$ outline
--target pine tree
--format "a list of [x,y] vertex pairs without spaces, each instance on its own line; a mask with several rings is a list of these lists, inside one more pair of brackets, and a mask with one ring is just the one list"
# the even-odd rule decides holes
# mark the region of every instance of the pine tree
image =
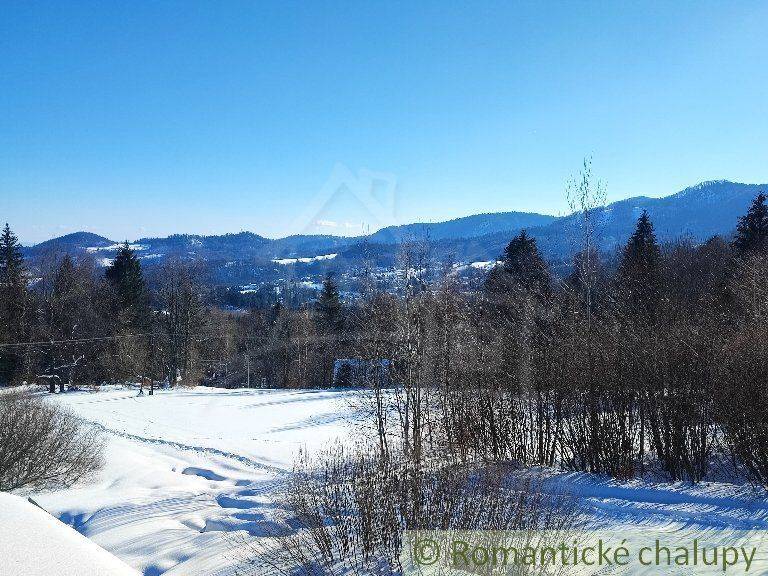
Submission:
[[746,215],[740,217],[737,227],[737,231],[733,243],[734,248],[739,256],[755,253],[764,253],[768,248],[768,208],[765,194],[759,193],[751,205]]
[[[8,343],[19,342],[23,340],[27,299],[26,276],[23,258],[18,240],[6,222],[0,240],[0,341]],[[22,356],[19,349],[15,347],[7,347],[0,350],[0,383],[10,383],[19,375],[22,369]]]
[[343,321],[342,308],[338,287],[334,281],[332,274],[328,274],[323,281],[323,286],[317,302],[318,321],[321,329],[326,332],[336,333],[341,330]]
[[502,266],[493,270],[487,281],[487,288],[492,291],[503,291],[511,286],[520,287],[526,290],[542,294],[548,292],[550,279],[548,267],[539,253],[535,238],[529,236],[524,229],[519,235],[512,239],[506,247],[502,256]]
[[129,328],[144,328],[149,320],[149,313],[147,302],[146,287],[139,259],[126,241],[119,249],[115,259],[106,271],[106,277],[115,290],[117,301],[117,312],[122,324]]
[[52,296],[55,301],[59,302],[63,302],[72,291],[75,284],[76,276],[76,271],[74,263],[70,255],[66,254],[60,263],[55,275],[52,288]]
[[618,273],[619,280],[625,300],[631,310],[649,312],[655,309],[660,297],[661,283],[660,261],[661,255],[656,239],[652,223],[647,212],[644,210],[637,222],[636,228],[623,250],[623,254]]

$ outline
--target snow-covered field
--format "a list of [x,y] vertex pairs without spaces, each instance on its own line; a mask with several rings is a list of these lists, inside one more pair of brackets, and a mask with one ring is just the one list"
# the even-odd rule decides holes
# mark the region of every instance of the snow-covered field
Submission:
[[[226,390],[199,388],[159,392],[155,395],[136,397],[136,390],[122,389],[61,394],[53,398],[102,430],[107,440],[107,465],[95,481],[71,489],[33,495],[40,505],[143,574],[234,575],[238,558],[236,531],[253,538],[268,535],[281,507],[279,490],[299,449],[316,450],[338,439],[349,442],[357,432],[349,423],[355,391]],[[594,528],[620,529],[624,526],[643,525],[683,530],[768,529],[768,498],[749,487],[723,483],[675,484],[640,482],[620,483],[580,473],[550,473],[546,487],[574,493]]]
[[135,389],[69,393],[54,398],[103,431],[108,442],[106,467],[95,482],[59,492],[34,495],[36,502],[144,574],[232,574],[239,555],[232,547],[238,542],[230,533],[242,529],[252,536],[268,534],[275,506],[274,494],[289,471],[298,449],[316,450],[346,435],[345,416],[351,411],[347,397],[332,391],[286,391],[228,390],[201,388],[158,392],[153,396],[137,396]]

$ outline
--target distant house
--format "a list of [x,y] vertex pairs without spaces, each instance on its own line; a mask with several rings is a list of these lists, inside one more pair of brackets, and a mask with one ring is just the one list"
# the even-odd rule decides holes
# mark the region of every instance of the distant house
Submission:
[[334,361],[333,376],[333,385],[337,387],[381,387],[390,385],[390,375],[391,361],[387,359],[366,359],[353,358],[349,359],[337,359]]

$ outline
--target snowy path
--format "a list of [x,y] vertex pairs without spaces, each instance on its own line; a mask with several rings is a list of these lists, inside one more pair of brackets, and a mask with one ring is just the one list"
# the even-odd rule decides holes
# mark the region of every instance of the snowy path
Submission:
[[[54,398],[103,431],[108,442],[107,465],[94,483],[67,490],[35,496],[41,505],[145,575],[232,575],[239,558],[235,533],[257,537],[270,534],[281,511],[279,492],[299,448],[315,451],[338,439],[347,440],[352,432],[344,420],[351,414],[349,392],[325,391],[220,390],[200,388],[136,397],[135,391],[119,390],[65,394]],[[586,474],[549,472],[546,489],[574,494],[593,527],[617,530],[624,526],[650,526],[687,531],[723,529],[768,529],[768,498],[746,486],[712,482],[699,485],[639,482],[620,483]]]
[[[107,427],[98,422],[91,421],[85,418],[81,419],[104,433],[111,434],[122,438],[141,443],[170,447],[179,450],[185,450],[195,452],[199,454],[207,454],[235,460],[246,466],[262,470],[271,471],[277,473],[286,473],[287,471],[281,468],[261,463],[245,456],[211,447],[201,446],[194,446],[164,439],[146,437],[122,431],[114,430]],[[209,472],[207,476],[205,473],[198,474],[209,479],[214,479],[223,480],[225,477],[217,477],[215,473]]]

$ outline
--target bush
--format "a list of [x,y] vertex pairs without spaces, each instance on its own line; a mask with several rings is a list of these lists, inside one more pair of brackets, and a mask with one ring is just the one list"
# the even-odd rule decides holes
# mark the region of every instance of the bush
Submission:
[[724,384],[718,391],[719,414],[726,445],[736,465],[741,465],[746,470],[748,478],[756,484],[768,488],[768,386],[768,367],[765,362],[768,349],[764,331],[746,330],[735,341],[735,345],[724,367],[722,380]]
[[67,486],[99,469],[102,464],[103,443],[92,429],[83,425],[76,416],[56,405],[33,396],[16,393],[0,394],[0,491],[8,491],[21,488],[42,489]]
[[374,575],[386,576],[403,573],[399,562],[405,530],[552,530],[560,533],[571,532],[575,523],[575,510],[571,499],[563,495],[543,493],[538,482],[529,475],[517,475],[514,469],[500,465],[473,466],[443,461],[436,467],[419,467],[401,458],[397,460],[372,455],[374,450],[357,450],[348,455],[342,447],[335,447],[315,459],[301,458],[284,496],[291,515],[288,522],[291,528],[273,538],[255,540],[247,544],[247,568],[258,574],[315,576],[320,575]]

